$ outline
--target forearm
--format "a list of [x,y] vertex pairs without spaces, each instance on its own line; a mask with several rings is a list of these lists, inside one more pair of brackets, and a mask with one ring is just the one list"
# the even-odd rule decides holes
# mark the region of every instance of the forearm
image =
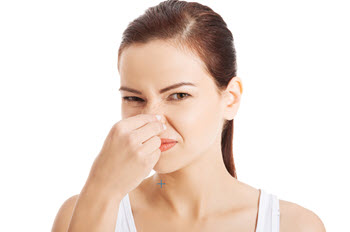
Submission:
[[106,190],[99,184],[95,182],[90,181],[90,182],[87,181],[80,194],[75,206],[69,226],[67,232],[82,232],[80,231],[89,232],[101,231],[108,232],[114,232],[116,224],[120,202],[123,197],[119,194],[111,193]]

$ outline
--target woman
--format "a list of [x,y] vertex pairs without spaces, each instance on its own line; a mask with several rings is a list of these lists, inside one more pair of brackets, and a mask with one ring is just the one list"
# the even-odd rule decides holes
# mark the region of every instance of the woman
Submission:
[[[233,119],[238,110],[243,89],[241,79],[236,76],[236,58],[232,35],[223,19],[210,8],[194,2],[170,0],[150,8],[141,16],[129,24],[124,33],[118,56],[118,69],[120,74],[122,102],[122,120],[115,124],[108,135],[103,146],[92,167],[89,176],[81,193],[70,198],[63,204],[56,217],[52,231],[126,231],[241,231],[280,232],[297,231],[325,231],[322,221],[311,211],[291,202],[280,200],[274,195],[238,181],[232,153]],[[156,170],[154,175],[146,178],[152,169]]]

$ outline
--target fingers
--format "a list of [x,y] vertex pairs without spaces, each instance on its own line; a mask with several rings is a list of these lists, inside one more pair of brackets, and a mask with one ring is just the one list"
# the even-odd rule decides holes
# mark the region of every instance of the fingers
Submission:
[[158,120],[154,114],[139,114],[122,120],[121,122],[120,120],[121,127],[125,127],[132,131],[141,127],[150,122],[158,121]]

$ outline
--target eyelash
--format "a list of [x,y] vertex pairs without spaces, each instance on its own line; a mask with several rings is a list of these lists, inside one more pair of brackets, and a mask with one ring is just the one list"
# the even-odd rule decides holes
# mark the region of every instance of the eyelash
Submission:
[[[173,101],[180,101],[187,98],[191,96],[190,94],[180,92],[178,93],[174,93],[169,96],[171,96],[175,94],[185,94],[186,96],[181,98],[178,100],[170,100]],[[122,100],[129,101],[141,101],[139,100],[129,100],[132,99],[139,99],[143,100],[141,98],[135,97],[127,96],[122,98],[124,99]]]

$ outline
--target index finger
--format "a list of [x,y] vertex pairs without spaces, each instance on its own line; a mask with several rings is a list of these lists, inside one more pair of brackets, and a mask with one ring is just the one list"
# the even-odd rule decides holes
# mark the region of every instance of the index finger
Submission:
[[154,121],[158,121],[158,119],[156,116],[156,114],[140,114],[130,117],[127,118],[123,120],[123,125],[125,122],[125,126],[132,130],[138,129],[139,128],[150,122]]

